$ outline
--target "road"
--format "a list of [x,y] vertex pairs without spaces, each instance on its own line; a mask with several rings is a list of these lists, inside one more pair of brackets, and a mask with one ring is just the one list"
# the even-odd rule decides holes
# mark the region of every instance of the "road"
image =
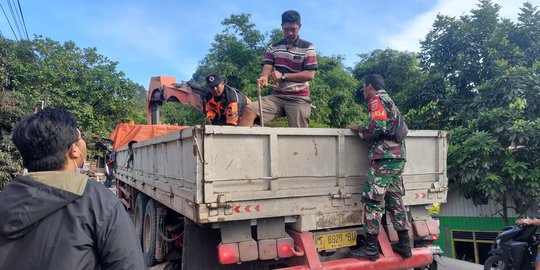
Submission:
[[441,257],[442,262],[438,265],[438,270],[457,270],[455,269],[464,270],[483,270],[483,266],[479,264],[476,264],[451,258],[447,257]]

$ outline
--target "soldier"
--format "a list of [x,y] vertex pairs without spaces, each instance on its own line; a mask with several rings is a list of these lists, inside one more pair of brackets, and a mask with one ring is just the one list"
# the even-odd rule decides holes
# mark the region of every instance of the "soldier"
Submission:
[[405,145],[404,138],[408,130],[397,107],[384,89],[384,79],[379,74],[371,74],[365,80],[363,88],[364,99],[368,102],[369,110],[369,121],[363,125],[351,126],[351,130],[358,133],[361,139],[370,141],[369,157],[371,164],[364,187],[363,198],[365,205],[364,218],[366,238],[366,244],[359,249],[349,252],[350,257],[374,260],[379,259],[379,248],[378,237],[382,216],[386,207],[394,227],[398,233],[399,242],[391,248],[405,259],[412,256],[408,235],[409,225],[402,198],[404,191],[401,174],[403,170],[405,161]]

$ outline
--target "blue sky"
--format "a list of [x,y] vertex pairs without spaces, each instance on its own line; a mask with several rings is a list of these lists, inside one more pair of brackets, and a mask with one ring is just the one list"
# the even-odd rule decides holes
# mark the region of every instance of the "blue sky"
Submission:
[[[118,63],[118,70],[122,71],[133,81],[147,87],[151,76],[161,75],[174,76],[180,81],[189,80],[199,63],[209,51],[215,35],[224,29],[221,22],[232,14],[248,13],[252,15],[251,20],[261,32],[265,33],[280,27],[281,12],[290,9],[298,10],[302,16],[301,37],[314,43],[319,53],[327,56],[344,55],[346,66],[352,67],[359,59],[357,55],[377,49],[390,48],[400,50],[419,51],[419,41],[425,37],[438,13],[451,16],[465,15],[479,3],[475,0],[381,0],[377,1],[359,0],[297,0],[281,1],[231,0],[227,1],[211,0],[189,1],[185,0],[149,1],[135,0],[97,1],[83,0],[59,1],[19,0],[30,37],[37,34],[62,42],[72,40],[81,48],[96,47],[99,53]],[[502,6],[501,16],[515,20],[524,0],[493,0]],[[5,16],[0,13],[0,31],[6,38],[15,39]],[[16,0],[0,0],[2,6],[13,25],[13,20],[8,4],[17,4]],[[540,6],[540,0],[529,0],[536,6]],[[15,28],[15,35],[20,36]]]

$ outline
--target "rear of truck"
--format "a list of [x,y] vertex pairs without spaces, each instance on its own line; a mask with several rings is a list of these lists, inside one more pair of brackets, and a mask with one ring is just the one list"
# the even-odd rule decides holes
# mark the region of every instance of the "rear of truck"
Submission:
[[438,233],[438,225],[428,216],[427,209],[435,202],[445,202],[447,189],[446,168],[447,134],[442,131],[411,131],[407,138],[407,161],[403,175],[406,192],[404,201],[410,212],[415,241],[422,247],[413,249],[413,257],[405,260],[392,252],[389,243],[398,239],[391,225],[386,225],[379,238],[383,257],[375,262],[345,258],[346,251],[361,245],[364,206],[361,202],[361,195],[369,162],[367,158],[368,145],[348,129],[257,128],[214,126],[191,128],[143,141],[118,151],[117,158],[118,195],[131,212],[149,265],[166,260],[182,261],[183,269],[370,269],[397,269],[419,267],[431,263],[433,253],[427,247]]

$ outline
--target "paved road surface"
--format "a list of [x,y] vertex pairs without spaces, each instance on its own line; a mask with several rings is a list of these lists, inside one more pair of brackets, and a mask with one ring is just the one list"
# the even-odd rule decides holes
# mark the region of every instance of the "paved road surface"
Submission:
[[483,266],[479,264],[476,264],[451,258],[447,257],[441,257],[442,262],[438,265],[438,270],[483,270]]

